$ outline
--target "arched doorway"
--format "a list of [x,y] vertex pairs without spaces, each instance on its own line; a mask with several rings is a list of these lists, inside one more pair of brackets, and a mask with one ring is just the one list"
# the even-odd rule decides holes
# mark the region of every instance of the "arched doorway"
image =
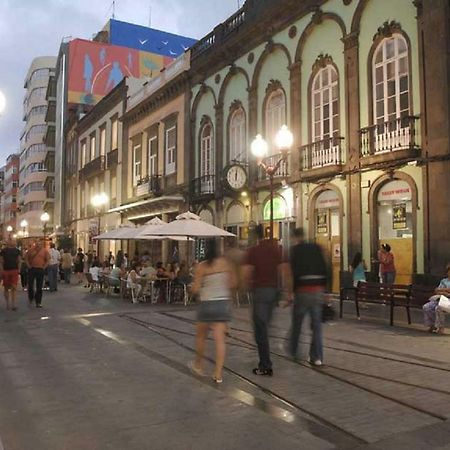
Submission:
[[393,180],[381,185],[378,191],[376,199],[376,226],[375,246],[377,250],[381,244],[389,244],[394,255],[397,274],[396,277],[396,283],[407,284],[411,283],[414,269],[414,212],[412,190],[410,184],[404,180]]
[[[292,211],[293,207],[289,203],[293,203],[293,200],[287,199],[285,195],[275,195],[273,199],[273,211],[274,227],[273,238],[279,240],[284,249],[288,249],[290,245],[290,240],[291,232],[295,224],[292,217]],[[270,199],[265,202],[263,210],[263,221],[265,232],[265,237],[269,239],[270,233]]]
[[342,263],[341,246],[342,248],[341,235],[341,202],[338,193],[331,189],[325,189],[316,198],[314,204],[314,235],[316,243],[322,247],[328,264],[332,271],[332,293],[339,293],[340,274]]

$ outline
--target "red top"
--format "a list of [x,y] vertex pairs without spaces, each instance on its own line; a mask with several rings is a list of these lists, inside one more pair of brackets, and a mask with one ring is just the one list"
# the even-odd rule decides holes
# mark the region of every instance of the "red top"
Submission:
[[249,249],[246,256],[245,264],[253,266],[254,270],[253,275],[253,288],[269,287],[278,288],[278,267],[282,262],[282,249],[275,241],[263,240],[257,245]]
[[394,256],[392,253],[388,252],[384,252],[380,251],[379,254],[380,267],[381,273],[394,272],[395,272]]

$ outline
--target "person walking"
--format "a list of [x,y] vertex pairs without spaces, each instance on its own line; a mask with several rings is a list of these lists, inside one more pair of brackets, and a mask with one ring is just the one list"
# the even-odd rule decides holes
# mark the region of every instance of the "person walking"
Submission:
[[30,305],[35,301],[37,308],[42,308],[42,290],[44,278],[44,273],[49,263],[50,258],[47,250],[42,245],[41,240],[37,240],[34,246],[27,252],[26,259],[28,267],[28,297]]
[[317,367],[323,364],[322,324],[322,310],[325,299],[324,295],[328,280],[328,268],[322,250],[317,244],[305,242],[303,229],[299,228],[294,231],[294,238],[298,243],[292,247],[290,257],[291,286],[293,295],[288,299],[294,302],[292,314],[292,321],[288,349],[291,357],[297,360],[299,339],[304,318],[308,314],[311,320],[312,338],[309,353],[309,362]]
[[64,276],[65,285],[66,284],[70,284],[71,273],[72,265],[72,257],[69,251],[70,250],[66,248],[62,256],[61,261],[61,265]]
[[78,247],[77,255],[76,253],[74,264],[74,271],[77,278],[78,284],[81,284],[83,279],[84,265],[85,256],[82,249]]
[[351,267],[353,286],[357,287],[359,282],[366,282],[365,270],[367,269],[365,262],[362,258],[362,256],[361,252],[357,252],[354,257],[352,262]]
[[56,248],[54,242],[50,243],[49,256],[49,264],[47,269],[47,273],[49,286],[49,292],[56,292],[57,290],[58,274],[59,270],[60,258],[61,260],[60,252]]
[[264,239],[264,230],[262,225],[258,225],[255,229],[255,231],[258,242],[256,246],[250,248],[244,260],[243,273],[244,279],[251,289],[253,302],[252,316],[254,329],[254,336],[257,344],[259,357],[259,364],[253,371],[254,375],[273,376],[273,371],[269,344],[268,329],[271,321],[273,310],[277,303],[279,296],[279,280],[282,268],[282,252],[281,248],[275,240]]
[[16,302],[16,289],[19,277],[20,257],[20,252],[16,245],[15,240],[9,239],[6,244],[6,247],[1,250],[0,255],[0,262],[1,266],[4,290],[4,294],[6,303],[6,310],[17,311]]
[[199,294],[200,302],[197,313],[196,358],[190,365],[191,370],[198,375],[203,376],[203,370],[204,354],[207,335],[210,328],[213,332],[216,347],[215,368],[213,377],[214,383],[223,383],[222,374],[226,350],[225,335],[227,322],[231,321],[231,300],[232,290],[236,285],[236,277],[233,269],[227,260],[218,254],[216,240],[211,240],[206,243],[205,261],[198,265],[195,274],[192,290],[192,294]]

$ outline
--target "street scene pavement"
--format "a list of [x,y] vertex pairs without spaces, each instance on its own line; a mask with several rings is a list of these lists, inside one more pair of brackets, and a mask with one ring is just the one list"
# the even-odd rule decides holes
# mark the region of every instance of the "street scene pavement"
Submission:
[[[209,377],[201,378],[189,371],[188,364],[195,354],[195,306],[131,304],[116,296],[92,293],[80,286],[60,286],[58,292],[44,294],[43,309],[29,308],[24,293],[20,293],[19,311],[0,313],[0,449],[10,450],[117,449],[404,449],[450,449],[450,337],[426,334],[416,318],[416,326],[405,326],[398,317],[399,326],[389,327],[383,306],[365,310],[361,321],[354,320],[353,305],[347,303],[344,318],[324,325],[325,365],[317,370],[303,360],[293,361],[286,356],[284,345],[290,319],[290,309],[277,308],[271,330],[271,348],[274,366],[274,377],[259,377],[251,373],[257,360],[248,305],[236,307],[229,332],[223,385],[215,385]],[[212,359],[214,348],[210,339],[207,350]],[[304,356],[309,336],[302,336]]]

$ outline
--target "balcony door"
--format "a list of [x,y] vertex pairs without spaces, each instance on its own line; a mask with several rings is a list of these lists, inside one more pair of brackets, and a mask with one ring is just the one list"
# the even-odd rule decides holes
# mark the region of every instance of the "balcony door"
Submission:
[[339,293],[339,282],[342,263],[341,249],[342,245],[341,234],[341,203],[339,197],[335,191],[328,189],[321,192],[316,198],[314,207],[315,239],[316,243],[321,246],[325,256],[328,265],[331,269],[332,273],[332,293]]
[[201,137],[200,162],[200,185],[201,193],[214,193],[214,176],[215,172],[214,167],[214,148],[213,129],[212,125],[209,123],[202,128]]

